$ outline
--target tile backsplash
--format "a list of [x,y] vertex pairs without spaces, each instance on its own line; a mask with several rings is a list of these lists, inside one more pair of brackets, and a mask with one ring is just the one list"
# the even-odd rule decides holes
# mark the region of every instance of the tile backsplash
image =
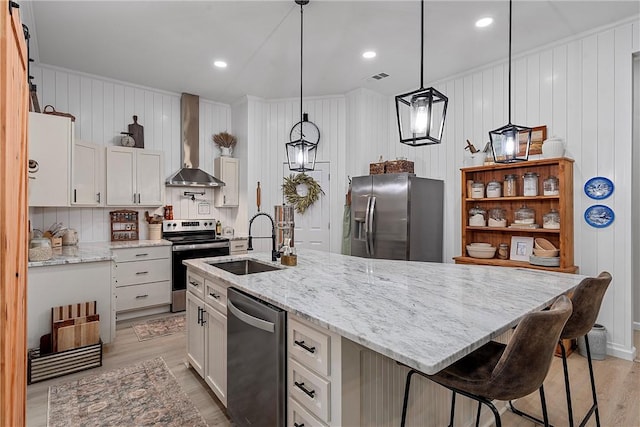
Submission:
[[[31,222],[31,228],[45,231],[55,223],[60,222],[66,226],[78,230],[79,242],[101,242],[110,240],[110,223],[109,212],[114,210],[129,209],[138,211],[140,224],[140,240],[148,239],[148,229],[145,225],[144,212],[148,211],[150,215],[163,215],[163,207],[154,208],[150,207],[136,209],[135,207],[100,207],[96,208],[84,207],[29,207],[29,218]],[[225,208],[219,209],[214,206],[214,196],[216,189],[206,189],[183,187],[166,188],[165,199],[165,205],[173,205],[174,219],[195,219],[214,218],[221,221],[222,225],[236,228],[237,208]],[[185,196],[185,192],[204,193],[204,195],[195,195],[194,200],[190,196]]]

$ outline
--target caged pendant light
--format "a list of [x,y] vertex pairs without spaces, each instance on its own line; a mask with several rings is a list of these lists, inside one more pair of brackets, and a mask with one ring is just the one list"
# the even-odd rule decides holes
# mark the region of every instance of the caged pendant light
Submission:
[[[524,126],[514,125],[511,122],[511,73],[512,31],[512,0],[509,0],[509,42],[508,91],[508,124],[499,128],[489,132],[489,136],[495,163],[509,163],[528,160],[531,139],[532,129]],[[526,135],[526,141],[520,142],[521,137],[523,140]]]
[[296,126],[300,126],[299,139],[286,143],[286,150],[289,169],[292,171],[302,172],[314,170],[317,151],[317,141],[315,142],[306,140],[304,131],[305,127],[305,122],[309,123],[306,114],[303,116],[302,108],[303,94],[303,25],[303,6],[309,3],[309,0],[294,0],[296,4],[300,5],[300,121]]
[[420,88],[414,91],[396,96],[395,100],[400,142],[412,146],[420,146],[441,143],[448,101],[446,96],[432,87],[425,89],[423,83],[424,55],[424,0],[421,0],[421,25]]

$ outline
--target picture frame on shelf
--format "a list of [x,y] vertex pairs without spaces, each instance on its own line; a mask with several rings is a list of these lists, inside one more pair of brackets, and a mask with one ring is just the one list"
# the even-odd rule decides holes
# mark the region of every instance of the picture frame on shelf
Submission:
[[[531,142],[529,150],[529,155],[538,155],[542,154],[542,146],[547,137],[547,125],[532,127]],[[526,151],[527,133],[522,131],[519,135],[519,149],[518,156],[524,156]]]
[[534,240],[533,237],[517,236],[512,236],[511,241],[510,260],[521,261],[529,261],[529,259],[532,254]]

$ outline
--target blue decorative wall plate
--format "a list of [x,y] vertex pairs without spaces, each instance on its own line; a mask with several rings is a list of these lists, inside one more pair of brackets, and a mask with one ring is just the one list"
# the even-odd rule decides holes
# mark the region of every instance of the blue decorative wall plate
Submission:
[[593,199],[598,200],[604,199],[608,197],[613,193],[614,189],[614,185],[612,181],[605,177],[594,177],[585,182],[584,188],[585,194],[589,197]]
[[615,214],[608,206],[602,205],[593,205],[585,210],[584,217],[586,222],[593,227],[598,228],[603,228],[609,226],[613,222],[615,218]]

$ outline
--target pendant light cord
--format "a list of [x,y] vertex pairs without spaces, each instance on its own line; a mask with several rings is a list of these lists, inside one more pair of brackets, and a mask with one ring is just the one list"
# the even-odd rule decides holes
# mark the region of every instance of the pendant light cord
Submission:
[[421,0],[421,55],[420,78],[420,90],[424,89],[423,79],[424,59],[424,4],[424,0]]
[[512,52],[512,0],[510,0],[509,3],[509,57],[508,80],[509,78],[508,87],[508,124],[511,125],[511,70],[511,66],[512,58],[511,60]]
[[300,127],[301,125],[300,132],[300,142],[304,141],[303,140],[302,130],[303,110],[302,106],[303,96],[303,6],[301,3],[300,8],[301,17],[300,28],[301,28],[300,33]]

